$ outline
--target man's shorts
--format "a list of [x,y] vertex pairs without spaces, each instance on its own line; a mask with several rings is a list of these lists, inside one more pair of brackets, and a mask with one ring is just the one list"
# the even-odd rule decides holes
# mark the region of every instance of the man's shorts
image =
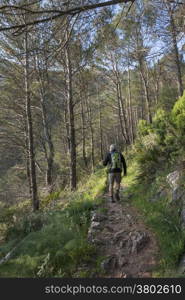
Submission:
[[120,184],[121,180],[121,172],[116,172],[118,173],[109,173],[109,184],[114,184],[114,182],[117,182],[115,183]]

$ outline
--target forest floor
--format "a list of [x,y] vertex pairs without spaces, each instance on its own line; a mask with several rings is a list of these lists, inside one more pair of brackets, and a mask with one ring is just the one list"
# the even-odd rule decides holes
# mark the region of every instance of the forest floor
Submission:
[[105,201],[102,208],[103,214],[98,212],[93,216],[91,226],[89,230],[89,237],[93,232],[93,237],[92,241],[97,245],[99,255],[106,258],[100,265],[104,272],[103,276],[98,274],[98,277],[111,278],[125,278],[129,277],[138,278],[152,278],[152,273],[157,266],[157,256],[159,251],[156,239],[153,233],[147,227],[144,223],[143,217],[140,214],[131,204],[128,199],[124,198],[124,194],[122,191],[120,202],[111,203],[107,194],[104,195]]

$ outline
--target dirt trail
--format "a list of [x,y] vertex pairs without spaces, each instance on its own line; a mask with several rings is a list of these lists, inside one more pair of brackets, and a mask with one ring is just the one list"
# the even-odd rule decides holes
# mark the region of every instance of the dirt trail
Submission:
[[102,269],[104,273],[103,277],[110,278],[117,278],[130,277],[137,278],[152,277],[152,273],[157,262],[156,254],[158,253],[158,246],[154,234],[147,228],[137,210],[130,205],[128,201],[124,201],[123,195],[120,202],[112,203],[108,201],[108,195],[104,195],[107,201],[103,206],[107,213],[97,212],[93,215],[91,226],[89,232],[89,238],[91,242],[95,243],[98,249],[98,254],[106,258],[101,265]]

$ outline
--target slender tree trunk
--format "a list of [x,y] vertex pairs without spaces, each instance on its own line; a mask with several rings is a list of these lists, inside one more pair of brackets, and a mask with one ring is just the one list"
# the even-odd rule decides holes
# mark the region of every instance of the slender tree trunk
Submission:
[[[124,108],[122,98],[121,88],[120,77],[119,73],[118,64],[113,54],[111,52],[110,54],[112,64],[113,72],[113,73],[115,77],[115,80],[113,80],[114,84],[115,84],[116,94],[118,109],[118,115],[120,126],[122,136],[125,143],[126,144],[128,144],[128,137],[127,124],[126,124]],[[123,120],[122,118],[123,116]]]
[[131,87],[130,71],[129,64],[128,67],[128,114],[129,118],[130,138],[132,145],[134,141],[134,136],[133,121],[132,105]]
[[[119,82],[117,82],[116,85],[117,95],[118,109],[118,113],[120,124],[122,135],[124,139],[126,144],[129,144],[128,132],[126,116],[125,115],[125,111],[124,107],[123,102],[121,91],[121,88]],[[122,118],[123,116],[123,120]]]
[[124,135],[125,142],[127,145],[130,144],[129,136],[128,131],[128,121],[126,117],[126,115],[124,103],[122,93],[122,88],[120,78],[119,70],[117,61],[114,60],[114,58],[112,58],[113,60],[113,68],[116,79],[115,85],[116,84],[117,97],[118,103],[118,109],[120,124],[123,137]]
[[99,123],[100,139],[100,159],[103,160],[103,137],[102,122],[102,111],[101,102],[99,94],[99,90],[98,92],[98,96],[99,110]]
[[118,115],[120,126],[123,139],[125,142],[126,144],[127,142],[126,134],[125,132],[122,119],[121,114],[121,108],[119,96],[119,91],[118,84],[116,84],[117,97],[118,111]]
[[[142,79],[140,74],[139,72],[140,77],[139,75],[140,83],[140,88],[141,102],[141,119],[144,120],[145,118],[145,111],[144,107],[145,105],[144,104],[145,100],[144,102],[143,91],[143,84]],[[134,125],[134,120],[133,123]]]
[[141,51],[144,47],[143,42],[143,38],[141,32],[141,26],[136,28],[137,46],[137,58],[139,66],[139,72],[143,89],[144,91],[145,100],[146,114],[147,119],[148,123],[152,123],[151,107],[149,106],[151,105],[150,101],[149,92],[148,79],[147,68],[145,65],[145,56],[141,54],[143,53]]
[[[51,186],[53,182],[52,180],[52,176],[54,159],[54,146],[52,140],[51,133],[51,129],[49,125],[47,108],[46,104],[48,91],[50,90],[50,85],[48,73],[47,59],[45,54],[44,59],[44,63],[43,65],[41,60],[41,67],[40,64],[39,58],[37,55],[36,59],[37,63],[35,67],[36,67],[37,72],[40,91],[40,100],[42,115],[42,120],[44,135],[44,142],[46,145],[44,148],[45,152],[46,162],[47,163],[46,176],[45,180],[47,186]],[[46,85],[45,81],[46,83],[47,81],[47,87]]]
[[122,115],[125,129],[126,140],[126,144],[129,145],[130,143],[129,135],[128,124],[128,119],[126,115],[125,107],[124,102],[122,95],[122,92],[121,85],[119,82],[119,91],[120,99],[121,115]]
[[133,112],[133,116],[134,124],[135,128],[137,128],[137,114],[136,107],[135,107]]
[[155,93],[155,101],[156,105],[158,105],[159,99],[159,82],[157,78],[156,81],[154,85]]
[[88,117],[90,129],[91,146],[91,158],[92,168],[92,172],[94,172],[95,166],[94,148],[94,130],[92,122],[92,113],[91,106],[87,95],[86,100],[86,104],[88,113]]
[[65,107],[64,112],[64,120],[65,126],[66,138],[67,150],[69,154],[70,152],[70,141],[69,134],[70,136],[69,129],[69,123],[68,118],[68,114],[67,110],[68,111],[67,107]]
[[174,12],[170,11],[170,18],[171,32],[173,44],[174,51],[175,61],[177,72],[177,77],[178,89],[178,93],[179,97],[183,95],[183,86],[182,79],[181,66],[179,57],[179,53],[177,43],[177,37],[176,28],[174,20],[173,13]]
[[33,126],[32,122],[31,103],[30,93],[29,78],[29,64],[28,43],[28,34],[26,30],[25,35],[25,41],[24,39],[25,45],[25,53],[26,57],[25,58],[25,92],[26,112],[27,129],[28,137],[28,143],[29,161],[30,177],[31,191],[31,195],[33,206],[33,210],[35,211],[39,209],[39,201],[37,193],[37,182],[36,177],[35,156],[34,147]]
[[28,140],[27,127],[26,120],[24,120],[25,122],[24,127],[25,143],[25,152],[26,168],[27,179],[28,181],[29,192],[30,198],[32,193],[31,190],[31,185],[30,174],[29,159],[29,145]]
[[150,104],[149,90],[148,85],[147,79],[145,77],[143,65],[143,61],[140,59],[139,58],[140,74],[143,85],[144,93],[145,97],[146,109],[147,117],[147,121],[150,123],[152,123],[152,118]]
[[67,96],[68,118],[69,118],[69,132],[70,152],[70,186],[71,190],[75,190],[76,188],[77,183],[76,168],[76,138],[75,129],[74,110],[73,95],[72,88],[73,90],[72,83],[72,68],[71,63],[70,50],[69,43],[67,43],[67,46],[65,50],[66,58],[66,76]]
[[47,116],[45,104],[45,96],[43,95],[43,91],[41,91],[40,96],[41,102],[40,100],[41,105],[42,115],[42,120],[44,132],[45,138],[45,143],[46,143],[48,147],[44,147],[46,148],[46,154],[45,152],[47,165],[46,174],[46,185],[51,186],[53,181],[52,180],[53,165],[54,159],[54,148],[51,136],[51,134],[49,131],[48,125],[47,122]]
[[81,105],[81,116],[82,132],[82,153],[85,166],[86,168],[88,164],[87,163],[86,148],[86,142],[85,127],[85,118],[84,111],[83,100],[81,96],[80,107]]

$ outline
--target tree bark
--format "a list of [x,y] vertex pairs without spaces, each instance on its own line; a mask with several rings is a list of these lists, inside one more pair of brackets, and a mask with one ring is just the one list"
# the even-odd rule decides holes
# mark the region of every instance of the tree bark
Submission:
[[85,166],[86,168],[88,164],[87,163],[86,148],[86,143],[85,128],[85,120],[84,109],[83,100],[81,96],[80,107],[81,105],[81,116],[82,132],[82,151],[83,159]]
[[99,112],[99,123],[100,139],[100,159],[103,160],[103,137],[102,122],[102,111],[101,102],[99,94],[99,89],[98,92],[98,96]]
[[24,43],[25,51],[25,69],[24,67],[25,75],[25,94],[26,114],[27,127],[28,141],[28,145],[29,163],[30,175],[31,195],[33,207],[33,210],[36,211],[39,209],[39,201],[37,191],[36,169],[35,164],[34,140],[33,133],[33,125],[32,121],[31,102],[30,94],[29,75],[29,63],[28,42],[28,34],[26,30],[25,35]]
[[30,198],[32,193],[31,190],[31,185],[30,174],[29,159],[29,148],[28,137],[27,128],[27,124],[26,120],[24,120],[25,123],[24,126],[25,144],[25,155],[26,167],[26,171],[28,183]]
[[147,80],[145,76],[145,71],[143,65],[144,63],[142,59],[140,57],[139,62],[140,72],[141,80],[143,84],[144,93],[145,97],[146,108],[147,118],[148,123],[152,124],[152,117],[151,113],[150,102],[149,91],[148,84]]
[[88,115],[88,118],[90,130],[91,148],[91,160],[92,168],[92,172],[94,172],[95,166],[94,148],[94,130],[92,122],[92,113],[91,106],[89,102],[88,95],[86,98],[86,103]]
[[42,114],[42,120],[44,136],[44,144],[46,145],[44,148],[46,160],[46,164],[47,164],[45,181],[47,186],[51,186],[53,182],[52,175],[53,171],[54,155],[54,147],[51,134],[51,128],[49,125],[48,119],[48,115],[46,103],[47,99],[47,95],[50,88],[50,85],[48,73],[47,59],[45,54],[44,58],[44,62],[43,65],[41,60],[41,67],[40,65],[38,56],[36,57],[37,59],[36,69],[38,74],[38,78],[40,93],[40,102]]
[[130,140],[133,145],[134,139],[134,135],[133,120],[132,105],[131,87],[130,72],[129,63],[128,66],[128,112],[129,120],[130,136]]
[[170,8],[170,19],[171,31],[173,46],[174,51],[175,61],[177,72],[177,77],[178,89],[178,93],[179,97],[183,95],[183,86],[182,79],[181,66],[179,57],[179,53],[177,43],[177,37],[176,28],[174,20],[173,12]]
[[68,42],[67,45],[65,49],[66,65],[66,77],[67,97],[68,116],[69,120],[69,136],[70,156],[70,187],[71,191],[75,190],[77,185],[76,166],[76,140],[75,127],[74,112],[73,93],[72,88],[73,90],[72,83],[72,70],[70,52],[70,47]]
[[45,106],[44,99],[43,95],[41,95],[41,101],[42,115],[42,119],[44,132],[46,143],[48,146],[46,149],[46,154],[45,152],[47,165],[46,174],[46,185],[51,186],[53,182],[52,177],[53,168],[54,156],[54,148],[51,136],[51,134],[49,131],[47,121],[47,115]]
[[125,144],[129,144],[130,142],[129,143],[128,131],[127,122],[124,105],[123,103],[122,90],[120,79],[119,71],[118,69],[118,65],[114,58],[112,54],[111,53],[111,57],[112,63],[113,71],[115,78],[114,82],[116,89],[116,93],[118,108],[118,116],[120,124],[121,131],[123,139],[125,142]]

